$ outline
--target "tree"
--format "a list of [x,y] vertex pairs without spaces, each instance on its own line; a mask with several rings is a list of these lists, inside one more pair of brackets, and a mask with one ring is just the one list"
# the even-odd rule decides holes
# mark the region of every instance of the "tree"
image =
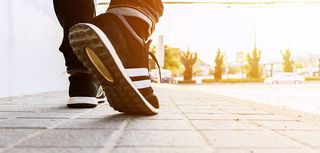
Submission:
[[293,72],[293,68],[294,62],[292,60],[292,54],[289,48],[284,52],[281,52],[283,60],[283,68],[284,72]]
[[247,55],[247,60],[249,64],[249,70],[248,74],[247,74],[249,78],[260,78],[260,68],[259,64],[261,57],[261,51],[257,51],[259,50],[255,47],[251,54],[249,52]]
[[[180,61],[180,52],[181,52],[179,48],[169,47],[171,46],[165,45],[164,48],[165,55],[164,56],[164,67],[162,68],[168,69],[172,71],[174,76],[181,74],[182,74],[183,70],[183,67]],[[155,63],[153,59],[149,58],[149,69],[155,69],[157,68]],[[155,46],[151,46],[149,50],[154,54],[156,54],[156,48]]]
[[194,53],[190,52],[189,48],[186,52],[181,52],[180,57],[181,62],[184,66],[185,67],[184,76],[184,81],[191,81],[192,79],[193,70],[193,66],[195,63],[197,59],[197,54],[195,51]]
[[164,50],[165,50],[164,67],[166,69],[168,69],[172,71],[174,76],[175,75],[182,74],[183,70],[183,67],[180,61],[180,56],[179,58],[180,52],[181,52],[179,48],[175,48],[165,45]]
[[215,66],[214,79],[217,80],[221,80],[222,78],[222,69],[224,62],[225,58],[225,54],[221,53],[220,48],[218,48],[215,58]]

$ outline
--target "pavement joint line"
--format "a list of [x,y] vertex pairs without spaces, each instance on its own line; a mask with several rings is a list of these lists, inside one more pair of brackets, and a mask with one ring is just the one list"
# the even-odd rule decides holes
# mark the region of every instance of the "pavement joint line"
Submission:
[[190,129],[125,129],[128,131],[146,131],[144,130],[151,131],[190,131]]
[[157,146],[159,145],[153,146],[138,146],[124,145],[120,145],[122,146],[117,146],[114,148],[180,148],[178,149],[182,148],[186,148],[190,149],[197,148],[202,148],[204,147],[194,146]]
[[176,108],[182,113],[183,119],[187,122],[189,126],[192,130],[194,132],[203,139],[201,140],[204,141],[209,148],[210,148],[211,152],[218,152],[218,150],[212,146],[208,139],[198,130],[194,124],[190,121],[188,117],[179,107],[176,103],[174,99],[170,96],[169,95],[170,100],[174,103]]
[[202,132],[203,130],[203,132],[212,131],[264,131],[260,129],[200,129],[198,130]]
[[297,120],[289,120],[291,119],[285,120],[280,120],[266,119],[243,119],[241,120],[254,121],[280,121],[278,122],[283,121],[281,122],[286,121],[299,121]]
[[[208,120],[217,121],[240,121],[237,119],[190,119],[188,120],[195,121],[204,121]],[[244,121],[245,121],[245,120],[244,119]]]
[[114,131],[111,136],[109,141],[104,145],[102,150],[98,151],[101,153],[112,153],[114,149],[115,149],[117,145],[120,141],[124,132],[125,132],[127,127],[132,120],[132,116],[128,116],[126,120],[123,121],[121,127],[120,125],[120,130]]
[[16,119],[68,119],[71,117],[16,117]]
[[96,146],[87,146],[83,147],[73,146],[61,146],[57,147],[45,146],[18,146],[14,148],[22,149],[26,148],[27,149],[31,148],[34,149],[41,149],[45,148],[50,149],[58,149],[56,148],[61,149],[59,148],[68,149],[79,149],[94,148],[101,148],[101,149],[104,147]]
[[[269,131],[273,132],[279,135],[281,135],[288,138],[289,139],[294,141],[300,143],[300,144],[308,147],[308,149],[313,149],[315,148],[310,145],[306,143],[300,141],[287,135],[280,132],[279,131],[270,129],[254,121],[248,120],[250,124],[251,123],[256,124],[260,128],[265,129]],[[232,97],[222,95],[218,94],[214,94],[214,95],[223,97],[227,100],[231,102],[238,105],[243,105],[253,108],[257,110],[259,110],[259,109],[255,107],[250,105],[251,106],[245,105],[247,104],[238,103],[234,100],[242,101],[241,102],[245,100],[242,100]],[[262,114],[265,115],[279,115],[277,114],[271,113],[273,114]],[[262,111],[265,111],[265,109],[262,109]],[[277,107],[275,106],[269,106],[272,107]],[[253,114],[256,115],[261,115],[259,114]],[[202,101],[203,102],[207,103],[208,102]],[[221,109],[220,109],[221,111],[225,111]],[[245,114],[248,115],[252,115],[250,114]],[[239,115],[241,115],[240,112]],[[227,99],[232,99],[230,100]],[[255,103],[257,102],[252,102]],[[247,99],[246,101],[248,101]],[[216,108],[218,109],[220,108]],[[230,114],[232,114],[231,112]]]
[[301,141],[299,141],[299,140],[292,137],[290,137],[290,136],[275,130],[270,129],[267,127],[263,125],[256,122],[251,121],[253,122],[251,123],[258,125],[259,127],[260,128],[270,131],[277,134],[285,137],[298,143],[302,145],[306,148],[311,149],[315,149],[311,146],[313,145],[310,145]]
[[304,132],[319,132],[320,130],[320,129],[309,130],[299,129],[272,129],[270,130],[277,131],[282,131],[280,132],[287,131],[291,131]]
[[26,129],[28,130],[33,129],[40,129],[38,130],[44,129],[48,129],[44,127],[0,127],[0,129],[17,129],[21,130]]
[[3,112],[7,112],[12,113],[12,112],[25,113],[36,113],[36,111],[0,111],[0,113]]
[[238,121],[243,120],[239,117],[241,116],[236,116],[240,114],[238,114],[236,115],[229,112],[220,108],[217,108],[213,106],[210,104],[209,103],[209,102],[201,100],[199,101],[201,101],[209,105],[209,106],[214,108],[220,111],[221,111],[225,112],[221,114],[223,114],[232,115],[230,116],[237,118],[233,120]]
[[247,146],[249,147],[218,147],[218,149],[253,149],[251,150],[258,149],[301,149],[304,147],[253,147]]
[[[255,124],[260,127],[257,128],[265,129],[272,132],[277,134],[280,135],[281,135],[302,145],[309,149],[315,149],[312,146],[306,143],[300,141],[296,139],[282,133],[275,131],[272,130],[264,126],[259,124],[259,123],[253,121],[249,121],[247,122]],[[230,100],[227,100],[228,96],[227,96],[216,94],[213,95],[224,97],[227,99],[224,99],[228,101]],[[222,109],[216,108],[219,110],[223,111],[232,115],[234,114],[232,113],[230,113]],[[243,105],[247,106],[247,105],[240,103],[241,104],[234,102],[236,101],[231,101],[233,103],[239,105]],[[237,98],[230,97],[231,99],[235,99],[239,100]],[[201,100],[203,102],[208,104],[208,102]],[[252,108],[253,108],[255,107],[252,107],[254,106],[248,106]],[[235,113],[240,115],[242,114],[239,113]],[[253,114],[256,115],[261,115],[259,114]],[[269,114],[272,115],[277,115],[275,114]],[[251,114],[247,114],[245,115],[249,115]],[[260,109],[255,108],[258,110]],[[211,104],[210,106],[212,107]],[[266,110],[261,110],[264,111]]]
[[[214,106],[207,101],[201,100],[200,101],[210,106],[211,107],[212,107],[220,111],[222,111],[227,114],[234,116],[235,115],[227,111],[220,108]],[[223,113],[222,112],[222,114],[223,114]]]
[[[0,122],[12,120],[16,119],[15,115],[14,117],[10,117],[2,121],[0,121]],[[0,126],[0,128],[1,128],[1,127]]]
[[22,142],[37,136],[47,131],[54,129],[59,126],[72,120],[79,116],[84,115],[82,114],[86,114],[96,109],[97,108],[101,107],[103,105],[98,105],[96,108],[92,109],[90,109],[81,113],[79,113],[79,114],[68,119],[64,120],[57,124],[52,126],[45,129],[40,130],[26,137],[21,139],[15,143],[9,145],[2,150],[0,150],[0,153],[2,153],[14,148],[18,145],[22,143]]
[[[192,113],[188,112],[183,114],[204,114],[209,115],[209,114],[213,115],[220,114],[226,114],[224,113]],[[229,112],[228,114],[230,114]]]
[[279,106],[270,105],[265,103],[261,103],[256,101],[251,100],[247,100],[229,96],[224,95],[215,93],[208,93],[208,95],[214,95],[219,96],[224,98],[228,101],[234,104],[247,106],[248,107],[254,108],[258,110],[263,111],[271,114],[241,114],[244,115],[280,115],[285,116],[296,119],[296,120],[320,125],[320,114],[315,114],[299,111],[286,108]]

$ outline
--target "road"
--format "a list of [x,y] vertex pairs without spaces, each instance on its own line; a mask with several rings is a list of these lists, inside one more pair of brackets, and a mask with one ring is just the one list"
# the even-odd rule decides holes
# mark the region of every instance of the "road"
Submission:
[[241,99],[264,103],[270,105],[281,106],[285,108],[316,114],[320,114],[320,82],[312,82],[314,83],[294,84],[282,84],[278,85],[260,84],[220,84],[200,85],[196,88],[193,86],[185,86],[188,88],[195,90],[224,95],[233,97]]

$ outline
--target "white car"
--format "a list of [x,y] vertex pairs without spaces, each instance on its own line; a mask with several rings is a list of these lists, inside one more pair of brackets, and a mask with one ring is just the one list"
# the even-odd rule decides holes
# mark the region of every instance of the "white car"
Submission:
[[[170,70],[166,69],[161,69],[161,83],[173,83],[174,79],[172,76],[172,72]],[[159,77],[159,69],[152,69],[150,72],[150,76],[152,81],[154,82],[158,82],[157,81]]]
[[290,83],[293,83],[298,84],[303,83],[305,81],[304,77],[299,75],[295,73],[281,73],[279,74],[278,74],[273,77],[268,78],[264,80],[264,83],[271,84]]

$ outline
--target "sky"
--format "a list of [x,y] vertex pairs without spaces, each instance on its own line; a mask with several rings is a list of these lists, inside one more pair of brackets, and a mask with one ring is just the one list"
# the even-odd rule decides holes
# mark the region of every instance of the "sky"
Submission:
[[215,52],[219,48],[226,53],[229,61],[234,61],[237,52],[247,52],[253,50],[256,39],[257,48],[262,51],[262,61],[281,61],[281,52],[288,48],[292,51],[295,57],[312,54],[320,53],[320,5],[298,5],[290,6],[286,5],[272,6],[251,6],[216,4],[195,4],[191,5],[165,5],[165,9],[164,14],[157,26],[156,30],[152,36],[155,45],[159,34],[164,36],[164,43],[172,47],[178,47],[184,50],[189,48],[193,51],[198,52],[200,58],[205,62],[213,65]]

